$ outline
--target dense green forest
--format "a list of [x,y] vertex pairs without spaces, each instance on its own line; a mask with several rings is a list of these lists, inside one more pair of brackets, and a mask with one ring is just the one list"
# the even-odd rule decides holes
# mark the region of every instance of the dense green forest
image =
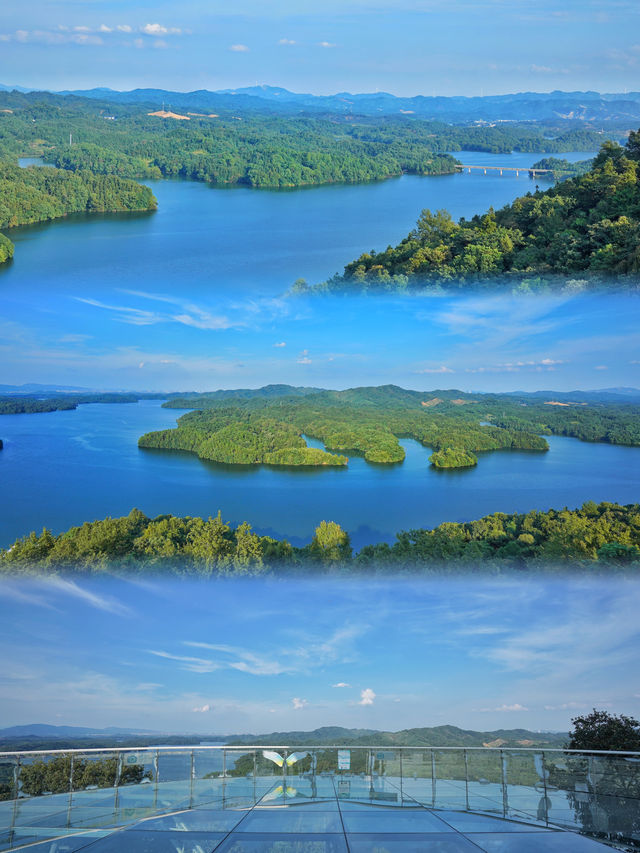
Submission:
[[[72,172],[62,169],[30,167],[22,168],[11,162],[0,160],[0,228],[7,228],[55,219],[75,213],[124,212],[154,210],[158,205],[150,189],[131,180],[109,175],[98,175],[86,170]],[[13,256],[13,243],[4,235],[0,235],[0,264]]]
[[[612,276],[627,276],[640,271],[640,134],[631,132],[626,147],[606,141],[588,172],[561,182],[546,190],[527,194],[501,209],[454,222],[447,210],[423,210],[413,231],[398,245],[379,252],[366,253],[347,265],[343,273],[314,288],[319,291],[357,287],[361,289],[401,289],[446,283],[454,285],[475,280],[495,280],[496,276],[511,276],[527,287],[542,285],[534,276],[576,276],[605,279]],[[304,291],[308,289],[302,282],[295,290]]]
[[[585,160],[571,163],[569,160],[553,157],[547,157],[533,163],[531,170],[542,169],[549,169],[553,171],[552,179],[563,179],[569,177],[586,174],[593,166],[593,159]],[[536,176],[537,178],[549,179],[547,175]]]
[[167,395],[151,394],[102,393],[70,394],[58,394],[54,396],[45,398],[17,394],[0,396],[0,415],[9,414],[28,414],[75,410],[80,404],[99,403],[134,403],[142,399],[157,399]]
[[489,571],[496,573],[510,569],[598,568],[636,570],[640,565],[640,505],[586,502],[579,510],[565,509],[512,514],[498,513],[465,523],[446,522],[431,530],[417,529],[398,533],[394,544],[368,545],[353,555],[348,534],[335,522],[321,521],[310,544],[298,549],[285,540],[257,535],[246,521],[234,529],[218,515],[207,519],[166,515],[151,519],[135,509],[128,516],[85,523],[56,536],[46,529],[19,539],[7,550],[0,551],[0,571],[6,574],[69,571],[89,572],[116,571],[160,571],[178,574],[217,575],[250,575],[273,571],[281,573],[342,571],[346,573],[409,570],[417,572]]
[[456,161],[448,152],[467,150],[507,153],[513,150],[547,153],[597,149],[605,137],[602,132],[565,122],[555,125],[527,123],[491,126],[462,126],[404,116],[375,118],[341,114],[281,116],[250,111],[238,115],[222,108],[216,116],[190,112],[183,121],[149,114],[158,111],[160,104],[127,104],[42,93],[12,93],[0,93],[0,106],[13,112],[0,114],[0,147],[13,156],[35,154],[62,168],[133,178],[181,177],[216,183],[239,183],[257,187],[283,187],[334,182],[359,182],[380,179],[406,172],[425,175],[454,172]]
[[[398,438],[414,438],[435,451],[429,461],[439,468],[467,467],[477,464],[476,453],[504,449],[544,451],[549,447],[543,435],[564,435],[595,442],[640,446],[640,407],[634,403],[543,400],[528,395],[468,394],[456,390],[421,392],[388,386],[333,391],[304,389],[305,393],[287,396],[282,386],[270,397],[264,389],[172,398],[163,405],[168,408],[197,409],[178,418],[178,428],[145,434],[139,441],[141,447],[195,452],[204,459],[234,464],[269,462],[273,464],[310,464],[297,461],[292,451],[306,447],[302,434],[322,441],[329,452],[362,454],[368,462],[387,464],[403,462],[405,454]],[[336,463],[319,456],[327,464],[347,464],[343,456]],[[275,450],[286,451],[276,458],[272,455]]]

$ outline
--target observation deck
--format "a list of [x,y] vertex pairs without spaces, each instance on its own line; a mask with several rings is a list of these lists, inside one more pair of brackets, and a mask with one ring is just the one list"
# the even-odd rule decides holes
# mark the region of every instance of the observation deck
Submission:
[[28,850],[32,853],[197,853],[459,853],[596,853],[607,849],[640,850],[640,753],[581,753],[577,751],[481,748],[368,747],[196,746],[106,750],[0,753],[0,851]]

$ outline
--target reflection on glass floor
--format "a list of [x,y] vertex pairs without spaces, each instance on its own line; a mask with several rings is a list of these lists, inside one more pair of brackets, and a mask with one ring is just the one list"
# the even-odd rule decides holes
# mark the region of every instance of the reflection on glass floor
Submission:
[[375,785],[361,777],[319,777],[312,780],[299,777],[285,781],[272,778],[232,779],[221,788],[167,783],[163,786],[137,786],[121,791],[123,802],[115,813],[112,799],[99,790],[73,794],[73,808],[65,813],[64,804],[70,797],[57,795],[20,802],[16,807],[24,811],[15,825],[14,838],[2,838],[0,848],[38,853],[70,853],[87,850],[91,853],[288,853],[473,853],[597,853],[611,848],[575,833],[489,815],[457,810],[466,806],[456,802],[451,809],[428,809],[389,779],[377,779]]

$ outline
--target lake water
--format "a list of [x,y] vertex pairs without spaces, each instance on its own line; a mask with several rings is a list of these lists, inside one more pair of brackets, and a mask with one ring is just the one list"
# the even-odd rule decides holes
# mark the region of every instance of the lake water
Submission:
[[[271,191],[242,187],[216,188],[202,183],[182,181],[147,181],[159,201],[158,212],[147,214],[73,216],[63,220],[10,230],[10,236],[17,246],[13,263],[0,269],[0,288],[26,300],[35,294],[78,293],[98,299],[114,289],[159,288],[162,292],[199,295],[205,292],[248,292],[273,295],[285,291],[298,276],[314,283],[327,278],[363,252],[397,243],[412,229],[422,208],[448,209],[456,219],[483,212],[490,206],[498,208],[536,187],[527,174],[473,172],[435,177],[405,176],[368,184],[327,186]],[[476,152],[459,152],[455,155],[465,164],[531,167],[543,154],[496,155]],[[570,152],[561,156],[571,160],[587,159],[591,153]]]
[[396,531],[418,527],[431,527],[445,521],[467,521],[495,511],[509,512],[580,506],[586,500],[632,503],[638,500],[637,484],[640,480],[640,449],[588,443],[551,436],[549,453],[503,451],[481,454],[477,468],[451,472],[436,471],[428,464],[429,449],[412,440],[401,441],[407,452],[406,462],[394,466],[372,465],[351,454],[347,469],[287,469],[227,466],[203,462],[191,454],[137,449],[137,438],[144,432],[173,426],[180,412],[161,408],[158,400],[134,404],[89,404],[74,411],[0,417],[0,433],[5,445],[0,454],[0,546],[7,546],[16,538],[44,525],[57,532],[87,520],[127,514],[134,505],[150,516],[166,513],[207,517],[221,510],[224,518],[235,524],[247,519],[257,531],[287,538],[298,545],[308,541],[320,520],[334,520],[348,530],[356,547],[379,541],[393,541]]

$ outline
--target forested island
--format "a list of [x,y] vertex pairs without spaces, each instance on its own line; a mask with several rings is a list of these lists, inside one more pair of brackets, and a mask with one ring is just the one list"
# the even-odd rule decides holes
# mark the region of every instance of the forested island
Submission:
[[[22,225],[51,220],[77,213],[91,213],[149,211],[157,209],[157,202],[150,189],[130,179],[109,175],[99,175],[86,170],[72,171],[50,168],[44,169],[36,167],[21,168],[16,164],[0,159],[0,228],[7,229]],[[0,234],[0,264],[13,256],[14,245],[6,235]]]
[[446,522],[431,530],[415,529],[398,533],[394,544],[367,545],[354,555],[348,534],[335,522],[321,521],[309,545],[299,548],[286,541],[256,534],[246,521],[234,528],[218,515],[207,519],[166,515],[151,519],[135,508],[128,516],[86,523],[55,536],[47,528],[19,539],[8,549],[0,551],[0,572],[4,574],[74,572],[113,572],[160,571],[178,574],[212,576],[261,574],[270,571],[286,574],[306,572],[410,571],[418,573],[488,572],[501,573],[509,569],[545,571],[573,568],[636,571],[640,566],[640,506],[588,502],[575,511],[567,509],[508,514],[497,513],[466,523]]
[[[348,459],[339,454],[358,453],[371,463],[390,464],[402,462],[406,453],[397,439],[410,437],[435,450],[429,461],[437,468],[466,468],[478,464],[476,453],[512,449],[543,452],[549,449],[544,435],[565,435],[585,440],[640,447],[640,408],[637,404],[594,400],[587,402],[578,395],[573,401],[540,400],[530,395],[469,394],[455,390],[420,392],[389,385],[334,391],[271,386],[255,391],[241,390],[173,398],[162,405],[167,408],[195,409],[179,417],[177,428],[148,433],[139,438],[139,447],[194,452],[202,459],[230,464],[315,465],[347,465]],[[322,441],[328,452],[307,447],[303,435]]]
[[536,289],[554,281],[554,277],[582,277],[585,285],[590,279],[605,280],[611,277],[628,277],[640,271],[640,130],[631,133],[625,147],[606,141],[587,173],[560,182],[550,188],[523,196],[501,209],[454,222],[447,210],[423,210],[413,231],[399,244],[384,251],[365,253],[345,267],[344,272],[313,288],[300,281],[294,288],[297,292],[354,289],[368,291],[439,286],[460,286],[475,282],[518,281],[524,289]]

